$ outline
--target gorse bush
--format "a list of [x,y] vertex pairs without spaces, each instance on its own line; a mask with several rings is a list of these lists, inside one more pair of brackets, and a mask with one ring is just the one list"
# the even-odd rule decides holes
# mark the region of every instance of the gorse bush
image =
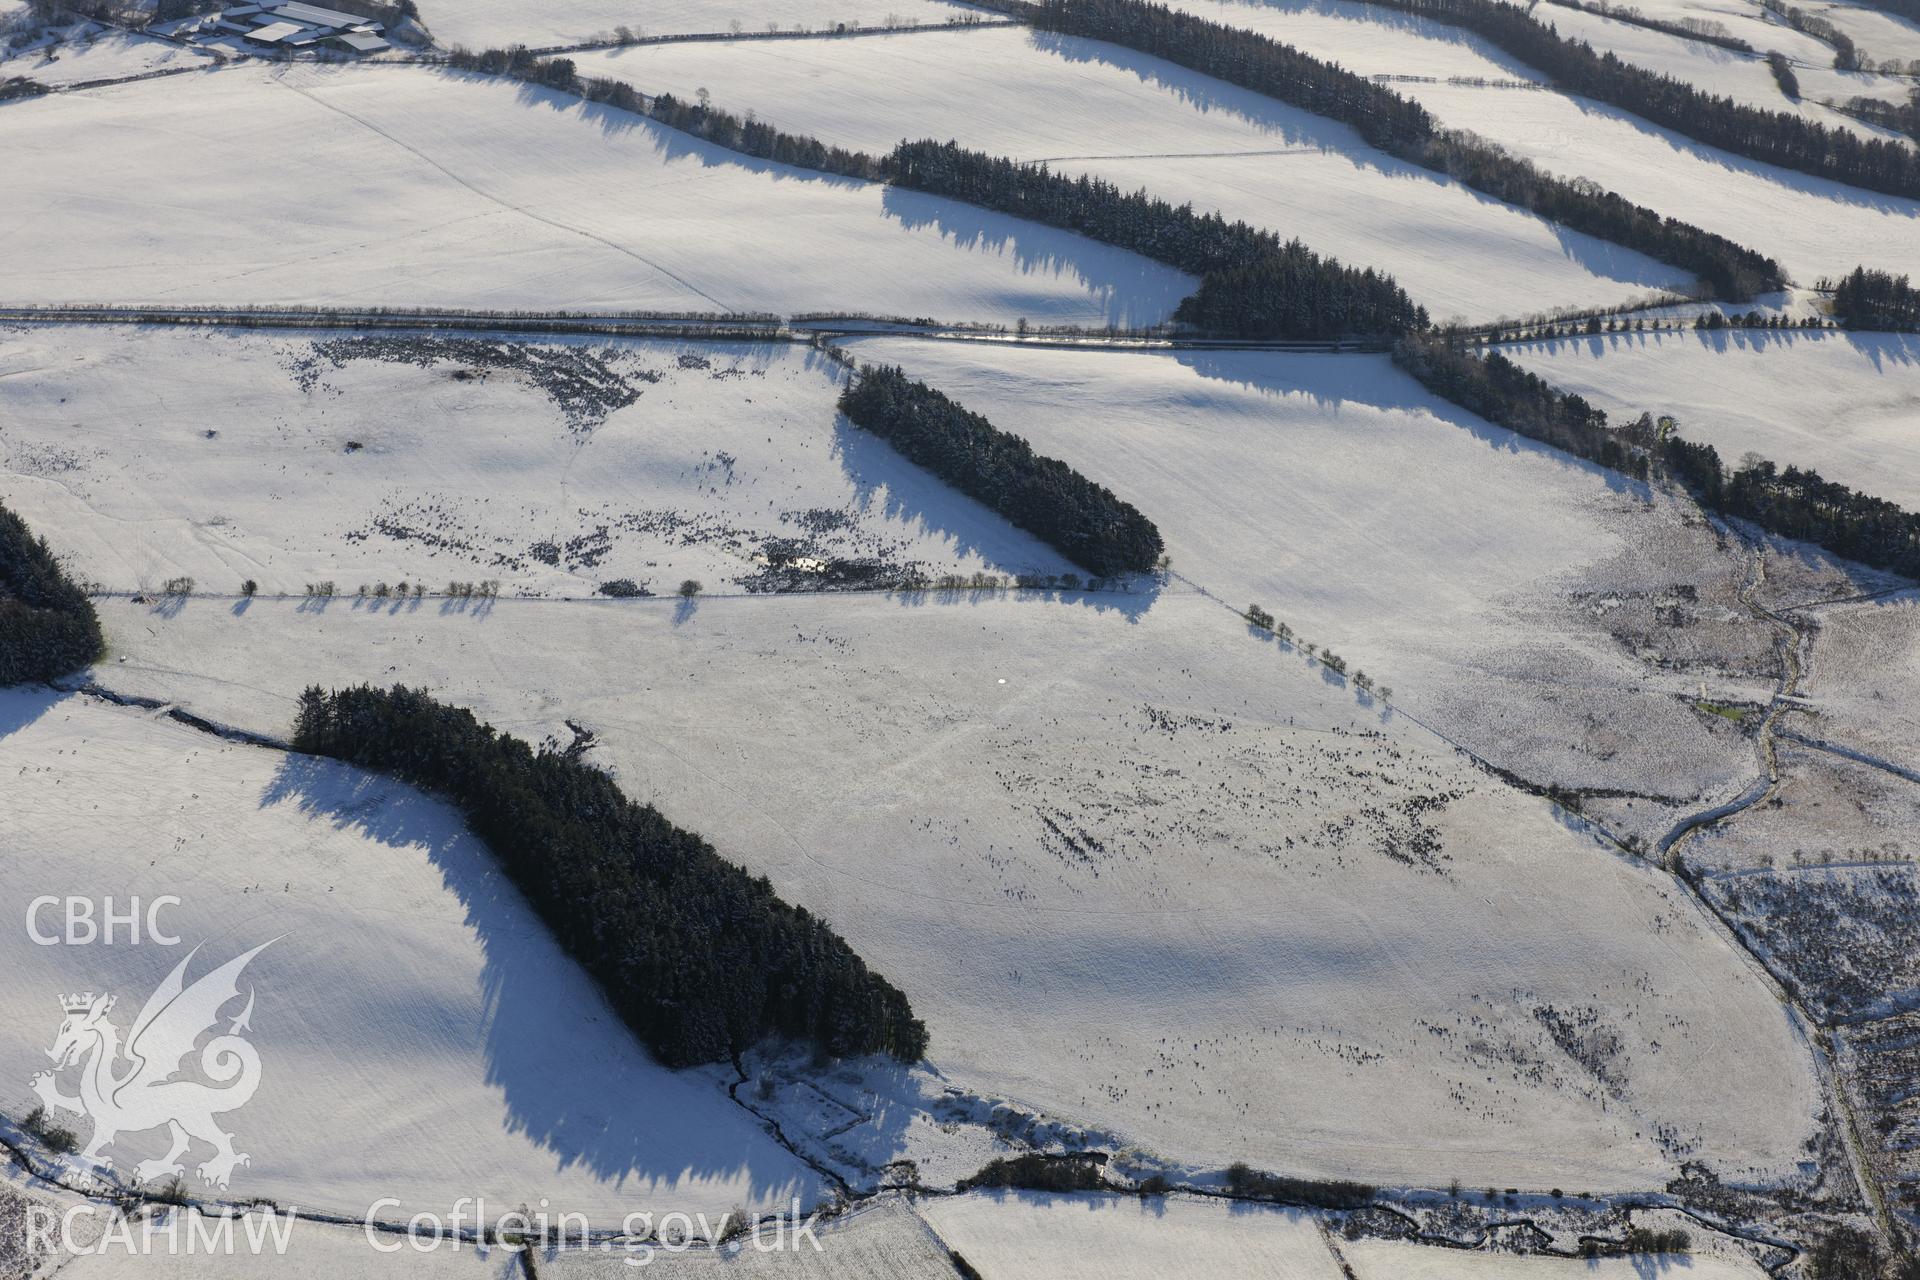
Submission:
[[451,799],[566,950],[599,982],[613,1008],[662,1062],[674,1067],[721,1060],[770,1035],[810,1040],[835,1056],[886,1052],[908,1062],[924,1056],[928,1037],[904,995],[869,968],[827,924],[778,898],[769,882],[723,859],[706,841],[623,795],[611,778],[563,751],[539,750],[415,689],[358,687],[329,692],[310,687],[301,698],[293,748],[385,772]]
[[1135,508],[1057,459],[1037,454],[1023,438],[1003,431],[924,383],[909,379],[899,367],[863,365],[841,396],[840,409],[853,423],[882,437],[908,458],[1055,548],[1067,558],[1097,576],[1152,570],[1164,546],[1157,528]]
[[0,505],[0,686],[54,679],[91,664],[102,654],[104,644],[98,618],[84,592],[65,575],[44,539],[36,538],[20,516]]

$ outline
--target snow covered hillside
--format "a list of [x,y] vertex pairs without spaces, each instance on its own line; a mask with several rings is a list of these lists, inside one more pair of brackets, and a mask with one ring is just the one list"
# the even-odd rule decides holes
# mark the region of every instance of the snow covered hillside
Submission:
[[[461,1196],[484,1196],[505,1208],[539,1199],[613,1224],[638,1203],[720,1213],[738,1204],[782,1208],[794,1194],[811,1203],[823,1186],[705,1078],[671,1074],[654,1065],[450,811],[409,788],[332,763],[223,741],[148,713],[40,690],[0,694],[0,770],[9,778],[10,854],[0,872],[5,900],[21,905],[54,882],[111,885],[119,898],[179,897],[162,918],[180,946],[45,948],[19,928],[0,935],[7,973],[0,1055],[24,1067],[55,1041],[63,990],[112,992],[133,1011],[197,945],[188,979],[270,942],[248,969],[261,1082],[251,1102],[224,1118],[252,1163],[231,1171],[230,1192],[322,1212],[403,1222],[416,1210],[444,1212]],[[114,1153],[124,1171],[165,1151],[166,1134],[126,1135]],[[0,1085],[0,1110],[22,1116],[32,1100],[24,1072]],[[190,1168],[183,1179],[196,1193],[209,1190]],[[645,1108],[614,1105],[618,1098],[647,1098]]]
[[724,1280],[1905,1280],[1920,1239],[1920,385],[1920,30],[1893,0],[1604,0],[1119,0],[0,0],[0,1280],[605,1280],[633,1274]]
[[1507,354],[1542,376],[1629,421],[1644,412],[1674,415],[1686,437],[1713,445],[1730,464],[1750,451],[1781,463],[1814,468],[1827,477],[1911,508],[1920,506],[1920,437],[1913,429],[1920,406],[1920,338],[1872,333],[1774,334],[1719,331],[1571,339],[1517,347]]
[[537,0],[445,0],[432,6],[424,13],[436,38],[443,44],[483,48],[520,43],[538,47],[613,38],[622,27],[642,38],[698,33],[766,32],[772,24],[784,32],[817,32],[849,27],[916,24],[931,26],[984,15],[967,5],[939,0],[893,0],[871,4],[855,0],[663,0],[639,6],[619,0],[580,0],[562,5]]
[[877,154],[905,139],[954,139],[971,148],[1103,177],[1127,190],[1142,189],[1303,240],[1316,250],[1386,269],[1438,317],[1482,321],[1560,307],[1608,305],[1686,282],[1685,273],[1626,249],[1560,228],[1367,146],[1352,129],[1115,45],[1011,27],[832,41],[799,53],[783,42],[725,42],[658,45],[576,56],[583,72],[627,80],[644,91],[691,99],[703,88],[730,111],[753,111],[786,129]]
[[[836,413],[844,369],[806,346],[583,341],[532,345],[476,336],[254,334],[236,339],[183,329],[140,333],[63,327],[0,332],[0,366],[14,411],[0,431],[0,498],[71,547],[78,572],[112,590],[151,591],[184,574],[205,590],[234,593],[249,579],[265,593],[302,593],[309,584],[334,580],[339,591],[494,579],[508,590],[587,596],[611,581],[665,596],[690,577],[714,591],[865,587],[982,571],[1057,574],[1074,568],[1051,549],[938,482]],[[157,402],[147,390],[184,363],[206,375]]]
[[[19,158],[10,183],[18,199],[66,210],[61,220],[33,220],[11,228],[8,302],[124,300],[161,304],[306,303],[691,311],[853,310],[963,320],[1146,324],[1164,320],[1194,282],[1171,269],[1100,243],[953,202],[751,160],[641,119],[491,80],[407,67],[339,69],[303,66],[154,81],[12,104],[0,116],[0,152]],[[254,153],[219,122],[245,118],[250,145],[274,149],[280,173],[262,192]]]
[[[285,726],[297,684],[371,679],[418,683],[527,738],[586,725],[621,783],[820,914],[908,993],[934,1029],[932,1062],[969,1091],[1009,1095],[1081,1125],[1100,1125],[1165,1156],[1215,1167],[1236,1159],[1326,1176],[1342,1169],[1389,1182],[1430,1182],[1435,1158],[1463,1179],[1617,1188],[1658,1178],[1690,1158],[1747,1178],[1791,1175],[1818,1095],[1778,1005],[1670,879],[1609,851],[1546,805],[1484,776],[1436,738],[1267,639],[1203,594],[1171,588],[1154,595],[793,596],[597,604],[503,600],[477,615],[259,601],[239,616],[223,601],[108,606],[114,687],[182,701],[200,715],[257,729]],[[214,651],[246,657],[209,673],[191,655]],[[1543,1133],[1590,1135],[1577,1144],[1542,1144]],[[1739,1062],[1720,1061],[1716,1044],[1742,1043]]]

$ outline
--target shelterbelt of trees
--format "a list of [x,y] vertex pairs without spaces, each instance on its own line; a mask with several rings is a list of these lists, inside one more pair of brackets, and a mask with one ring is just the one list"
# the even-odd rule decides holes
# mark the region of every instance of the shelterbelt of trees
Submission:
[[23,518],[0,505],[0,686],[55,679],[93,663],[101,654],[104,644],[98,617],[84,592],[64,574],[47,543],[33,534]]
[[1060,551],[1066,557],[1098,577],[1151,570],[1161,558],[1164,543],[1155,525],[1128,503],[1059,460],[1035,453],[1025,439],[1000,429],[923,382],[909,379],[899,367],[862,365],[842,395],[839,407],[853,423],[882,437],[911,460]]
[[928,1034],[902,993],[877,974],[824,922],[777,897],[770,883],[721,858],[707,842],[624,795],[609,776],[583,763],[573,749],[534,748],[414,689],[358,687],[330,691],[310,687],[300,699],[293,748],[381,771],[446,797],[457,807],[566,950],[599,982],[613,1008],[662,1063],[676,1067],[722,1060],[769,1035],[810,1040],[836,1056],[885,1052],[908,1062],[924,1056]]
[[1898,140],[1870,139],[1783,111],[1769,111],[1705,92],[1682,80],[1627,63],[1611,52],[1597,52],[1585,41],[1560,36],[1551,23],[1535,18],[1529,10],[1500,0],[1364,0],[1369,3],[1433,19],[1468,30],[1548,75],[1561,90],[1600,100],[1696,140],[1745,157],[1883,193],[1920,198],[1920,153]]
[[1208,330],[1237,336],[1282,339],[1398,334],[1427,327],[1428,316],[1388,274],[1345,265],[1268,231],[1168,203],[1143,191],[1129,194],[1098,178],[1060,176],[1041,166],[969,151],[952,142],[904,142],[883,162],[887,179],[895,184],[942,195],[1080,233],[1137,252],[1202,277],[1201,290],[1181,303],[1175,318]]
[[1398,342],[1394,360],[1435,394],[1510,430],[1643,480],[1661,476],[1682,484],[1704,508],[1750,521],[1772,534],[1809,542],[1863,564],[1920,579],[1920,515],[1822,478],[1817,472],[1755,459],[1729,472],[1712,446],[1685,441],[1672,421],[1647,414],[1620,428],[1609,427],[1605,413],[1575,394],[1565,393],[1494,351],[1481,357],[1461,346],[1419,335]]
[[1834,286],[1834,309],[1849,329],[1920,331],[1920,290],[1916,290],[1905,275],[1896,277],[1889,273],[1857,267]]
[[1726,238],[1640,206],[1585,179],[1558,179],[1486,142],[1441,127],[1424,107],[1384,86],[1265,36],[1143,0],[982,0],[1043,29],[1123,45],[1350,125],[1372,146],[1571,229],[1634,249],[1696,275],[1720,297],[1739,301],[1784,286],[1784,277],[1775,261]]

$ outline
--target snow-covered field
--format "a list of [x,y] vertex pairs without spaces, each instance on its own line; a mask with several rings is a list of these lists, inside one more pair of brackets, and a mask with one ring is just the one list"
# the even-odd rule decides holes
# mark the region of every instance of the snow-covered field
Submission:
[[1768,1273],[1752,1263],[1725,1258],[1670,1254],[1594,1260],[1512,1256],[1486,1252],[1428,1248],[1390,1241],[1364,1240],[1340,1245],[1358,1280],[1647,1280],[1648,1276],[1683,1280],[1761,1280]]
[[918,1207],[921,1215],[946,1244],[989,1280],[1145,1280],[1173,1276],[1230,1276],[1264,1280],[1339,1280],[1341,1273],[1312,1218],[1297,1211],[1179,1197],[1161,1199],[1012,1192],[927,1200]]
[[[240,1218],[230,1229],[236,1244],[231,1251],[188,1250],[182,1243],[169,1252],[169,1239],[184,1240],[188,1232],[218,1230],[218,1225],[194,1224],[180,1215],[163,1214],[154,1225],[153,1247],[147,1248],[142,1226],[131,1227],[132,1251],[114,1242],[91,1241],[65,1261],[58,1274],[80,1280],[260,1280],[388,1280],[519,1280],[525,1274],[514,1250],[442,1243],[437,1247],[416,1249],[397,1236],[379,1232],[371,1244],[364,1228],[298,1219],[286,1231],[284,1246],[273,1238],[259,1213]],[[246,1233],[249,1217],[262,1224],[254,1228],[261,1245],[257,1251]]]
[[[1391,86],[1427,106],[1445,126],[1468,129],[1561,176],[1589,178],[1661,213],[1713,230],[1774,257],[1801,283],[1843,273],[1861,262],[1903,272],[1920,256],[1920,203],[1868,192],[1724,153],[1598,102],[1530,88],[1453,83],[1448,80],[1540,81],[1541,74],[1462,30],[1348,0],[1324,4],[1181,0],[1183,8],[1260,31],[1365,75],[1438,78],[1441,84],[1415,79]],[[1566,11],[1555,7],[1547,15],[1558,21]]]
[[1730,607],[1744,568],[1681,506],[1440,403],[1381,357],[1221,353],[1162,355],[982,348],[876,339],[849,344],[861,360],[898,363],[1042,448],[1072,459],[1160,521],[1177,574],[1237,609],[1252,601],[1397,689],[1396,703],[1475,751],[1540,783],[1625,790],[1612,819],[1652,840],[1679,804],[1739,792],[1751,771],[1751,750],[1737,735],[1676,697],[1707,681],[1725,697],[1763,697],[1773,640]]
[[1842,274],[1861,263],[1904,272],[1920,252],[1920,202],[1865,191],[1721,152],[1607,106],[1554,93],[1452,85],[1413,84],[1404,87],[1448,126],[1470,129],[1559,175],[1587,177],[1633,200],[1727,236],[1774,257],[1800,283]]
[[[1761,52],[1776,50],[1785,54],[1800,67],[1826,66],[1832,62],[1833,49],[1815,37],[1795,30],[1769,13],[1757,0],[1635,0],[1628,6],[1650,19],[1671,23],[1693,20],[1717,24],[1728,34],[1745,41]],[[1557,18],[1559,9],[1544,11]]]
[[1910,64],[1920,62],[1920,25],[1910,20],[1863,4],[1815,2],[1805,6],[1809,11],[1830,21],[1877,63],[1895,60]]
[[1817,713],[1810,722],[1796,720],[1792,726],[1811,736],[1837,742],[1914,772],[1920,759],[1920,595],[1907,591],[1878,599],[1824,608],[1817,613],[1820,629],[1816,659],[1803,689]]
[[1350,128],[1118,46],[1012,27],[817,43],[741,42],[664,45],[578,55],[581,71],[630,81],[642,90],[690,99],[703,88],[731,111],[752,111],[782,128],[871,153],[884,153],[904,138],[953,138],[975,149],[1094,175],[1269,228],[1348,261],[1387,270],[1438,318],[1492,319],[1565,306],[1609,305],[1686,282],[1684,273],[1629,250],[1560,228],[1370,148]]
[[[0,155],[10,156],[9,193],[23,207],[60,208],[62,217],[19,220],[9,228],[8,302],[313,303],[680,310],[862,310],[946,319],[1131,324],[1163,320],[1194,281],[1159,264],[1083,238],[947,201],[751,160],[634,117],[502,82],[392,66],[329,70],[309,65],[273,70],[249,67],[11,104],[0,117]],[[274,183],[259,183],[261,153],[274,155]]]
[[[418,1209],[448,1215],[462,1196],[485,1196],[501,1213],[548,1196],[555,1212],[574,1209],[610,1226],[635,1209],[723,1212],[737,1204],[783,1207],[794,1194],[811,1203],[824,1184],[779,1147],[705,1075],[675,1075],[653,1064],[449,809],[403,786],[339,765],[223,741],[148,713],[25,688],[0,694],[0,770],[7,782],[8,848],[0,889],[13,923],[0,937],[8,981],[0,989],[0,1112],[24,1116],[62,1018],[59,996],[80,989],[117,996],[122,1027],[195,945],[187,981],[266,943],[242,979],[255,993],[250,1036],[262,1063],[257,1094],[222,1119],[252,1163],[232,1171],[230,1196],[268,1196],[283,1206],[398,1222]],[[181,945],[37,946],[21,923],[38,894],[116,899],[178,897],[158,918]],[[164,1132],[127,1135],[108,1151],[123,1175],[167,1146]],[[189,1191],[206,1194],[192,1164],[211,1154],[197,1145],[185,1174]],[[42,912],[41,926],[59,931],[59,906]]]
[[1404,77],[1515,79],[1543,82],[1545,78],[1489,43],[1459,27],[1354,0],[1173,0],[1172,6],[1233,27],[1255,30],[1367,76]]
[[[1578,9],[1557,6],[1536,11],[1564,37],[1582,40],[1601,51],[1611,51],[1630,64],[1692,84],[1703,91],[1766,111],[1789,113],[1831,128],[1849,129],[1867,138],[1900,138],[1905,135],[1853,119],[1819,103],[1830,96],[1843,103],[1853,96],[1884,96],[1904,82],[1892,77],[1861,77],[1831,70],[1832,50],[1820,45],[1819,52],[1808,50],[1815,69],[1826,68],[1826,74],[1802,82],[1800,99],[1790,99],[1782,92],[1764,58],[1766,51],[1780,48],[1781,42],[1755,43],[1756,54],[1746,54]],[[1776,28],[1804,41],[1809,39],[1783,25]]]
[[1578,393],[1619,420],[1631,420],[1643,412],[1676,417],[1686,438],[1713,445],[1730,466],[1750,450],[1779,463],[1813,468],[1826,477],[1913,509],[1920,505],[1920,338],[1900,334],[1738,330],[1583,337],[1507,348],[1506,354],[1562,389]]
[[698,33],[764,32],[774,23],[784,32],[900,24],[939,25],[958,19],[991,16],[968,5],[937,0],[572,0],[564,5],[541,0],[439,0],[421,13],[439,44],[483,48],[522,44],[537,48],[607,39],[623,27],[640,38]]
[[[59,531],[77,573],[112,590],[155,590],[174,576],[192,576],[202,590],[233,594],[247,578],[272,595],[330,579],[349,596],[362,586],[498,579],[505,590],[584,595],[617,578],[664,595],[690,577],[714,591],[889,584],[908,574],[1067,572],[1073,565],[838,417],[842,366],[802,345],[579,341],[528,346],[482,338],[46,327],[0,331],[0,378],[6,378],[9,411],[0,427],[0,498],[38,527]],[[152,390],[190,367],[201,374],[156,397]],[[808,568],[770,569],[770,558]]]
[[[844,357],[821,344],[333,327],[16,323],[0,328],[0,496],[94,593],[107,650],[75,677],[0,693],[0,1206],[0,1279],[418,1275],[500,1280],[628,1275],[1025,1280],[1264,1276],[1284,1280],[1763,1280],[1836,1221],[1870,1221],[1862,1186],[1910,1216],[1920,933],[1920,597],[1898,582],[1528,441],[1432,396],[1375,350],[1259,350],[863,325],[848,354],[902,367],[1139,507],[1164,535],[1169,564],[1085,591],[1061,556],[839,417]],[[759,161],[567,95],[411,61],[213,56],[118,31],[30,33],[21,0],[0,0],[1,70],[58,90],[0,105],[0,304],[875,314],[1006,327],[1159,325],[1198,282],[1139,255],[966,204]],[[566,47],[577,67],[870,152],[931,136],[1222,212],[1395,277],[1442,322],[1626,303],[1685,284],[1675,268],[1548,223],[1369,149],[1352,129],[1112,44],[1039,34],[957,0],[420,0],[436,45]],[[766,1041],[681,1073],[655,1064],[442,800],[282,746],[304,687],[408,683],[530,742],[560,741],[835,931],[908,996],[931,1037],[925,1060],[831,1059],[811,1044]],[[1359,0],[1171,0],[1370,75],[1492,143],[1778,257],[1794,285],[1753,305],[1797,318],[1825,305],[1818,278],[1920,261],[1920,206],[1746,161],[1545,85],[1540,73],[1461,30]],[[78,1064],[49,1057],[66,1017],[109,992],[124,1032],[150,994],[245,955],[251,964],[210,1023],[258,1050],[258,1096],[194,1128],[179,1193],[306,1212],[284,1257],[35,1257],[25,1215],[126,1192],[55,1159]],[[1600,336],[1510,346],[1515,360],[1615,415],[1668,414],[1734,464],[1749,450],[1920,509],[1920,341],[1890,334],[1746,330]],[[1832,70],[1829,50],[1746,0],[1640,0],[1654,18],[1702,17],[1796,61],[1806,98],[1789,104],[1760,60],[1553,4],[1535,10],[1562,31],[1717,93],[1846,127],[1822,100],[1904,96],[1910,77]],[[356,1223],[538,1210],[559,1247],[377,1251]],[[150,1194],[174,1173],[165,1121],[130,1084],[87,1105],[135,1119],[106,1153]],[[169,942],[45,945],[68,894],[102,917],[161,900]],[[958,1192],[992,1160],[1091,1159],[1101,1193]],[[1254,1204],[1235,1166],[1379,1188],[1356,1213]],[[819,1207],[821,1251],[720,1240],[723,1217]],[[1920,27],[1826,0],[1873,59],[1920,53]],[[1635,1228],[1688,1230],[1693,1253],[1590,1261],[1564,1255]],[[150,1033],[124,1060],[172,1062]]]
[[[598,757],[622,782],[825,918],[906,991],[933,1031],[932,1062],[960,1088],[1003,1095],[1205,1169],[1238,1159],[1300,1172],[1431,1183],[1437,1165],[1467,1180],[1613,1188],[1657,1183],[1683,1158],[1758,1177],[1790,1176],[1817,1101],[1810,1068],[1776,1004],[1672,881],[1562,825],[1545,804],[1489,780],[1434,738],[1272,644],[1204,595],[1171,589],[1158,596],[793,596],[597,604],[504,599],[482,614],[392,613],[261,601],[238,617],[223,602],[107,607],[113,653],[102,673],[118,689],[175,697],[216,721],[283,727],[297,685],[371,678],[420,683],[516,733],[539,739],[570,717],[599,733]],[[886,1117],[911,1158],[911,1114]]]

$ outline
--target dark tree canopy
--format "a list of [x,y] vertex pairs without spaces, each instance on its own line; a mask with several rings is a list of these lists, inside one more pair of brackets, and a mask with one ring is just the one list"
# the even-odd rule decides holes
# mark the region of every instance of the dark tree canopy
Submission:
[[863,366],[841,397],[840,409],[856,424],[881,436],[908,458],[1042,540],[1095,576],[1147,571],[1159,560],[1164,546],[1156,526],[1131,505],[1058,460],[1035,453],[1024,439],[1006,432],[922,382],[910,380],[898,366]]
[[1123,45],[1348,124],[1373,146],[1577,231],[1632,248],[1697,275],[1723,297],[1741,299],[1782,286],[1784,279],[1776,263],[1723,237],[1657,213],[1587,181],[1556,178],[1485,142],[1440,128],[1424,107],[1381,85],[1266,36],[1144,0],[995,0],[995,6],[1022,16],[1042,28]]
[[312,687],[301,697],[293,748],[385,772],[451,799],[568,952],[599,982],[613,1008],[662,1062],[674,1067],[721,1060],[771,1034],[813,1041],[838,1056],[886,1052],[909,1062],[924,1056],[928,1035],[903,994],[876,973],[824,922],[778,898],[770,883],[721,858],[707,842],[623,795],[612,779],[563,750],[536,749],[419,690],[362,686],[328,692]]
[[1349,267],[1268,231],[1153,197],[1144,191],[1127,193],[1100,178],[1058,176],[1046,167],[965,150],[955,142],[903,142],[886,160],[886,177],[898,185],[940,194],[1072,231],[1137,252],[1204,278],[1200,292],[1181,305],[1176,318],[1212,331],[1246,337],[1309,339],[1398,334],[1426,327],[1427,315],[1388,275]]
[[1912,331],[1920,330],[1920,292],[1911,285],[1908,277],[1858,267],[1841,280],[1834,290],[1834,308],[1849,328]]
[[36,538],[19,515],[0,505],[0,686],[54,679],[93,663],[105,646],[95,610],[83,591],[65,575],[44,539]]

